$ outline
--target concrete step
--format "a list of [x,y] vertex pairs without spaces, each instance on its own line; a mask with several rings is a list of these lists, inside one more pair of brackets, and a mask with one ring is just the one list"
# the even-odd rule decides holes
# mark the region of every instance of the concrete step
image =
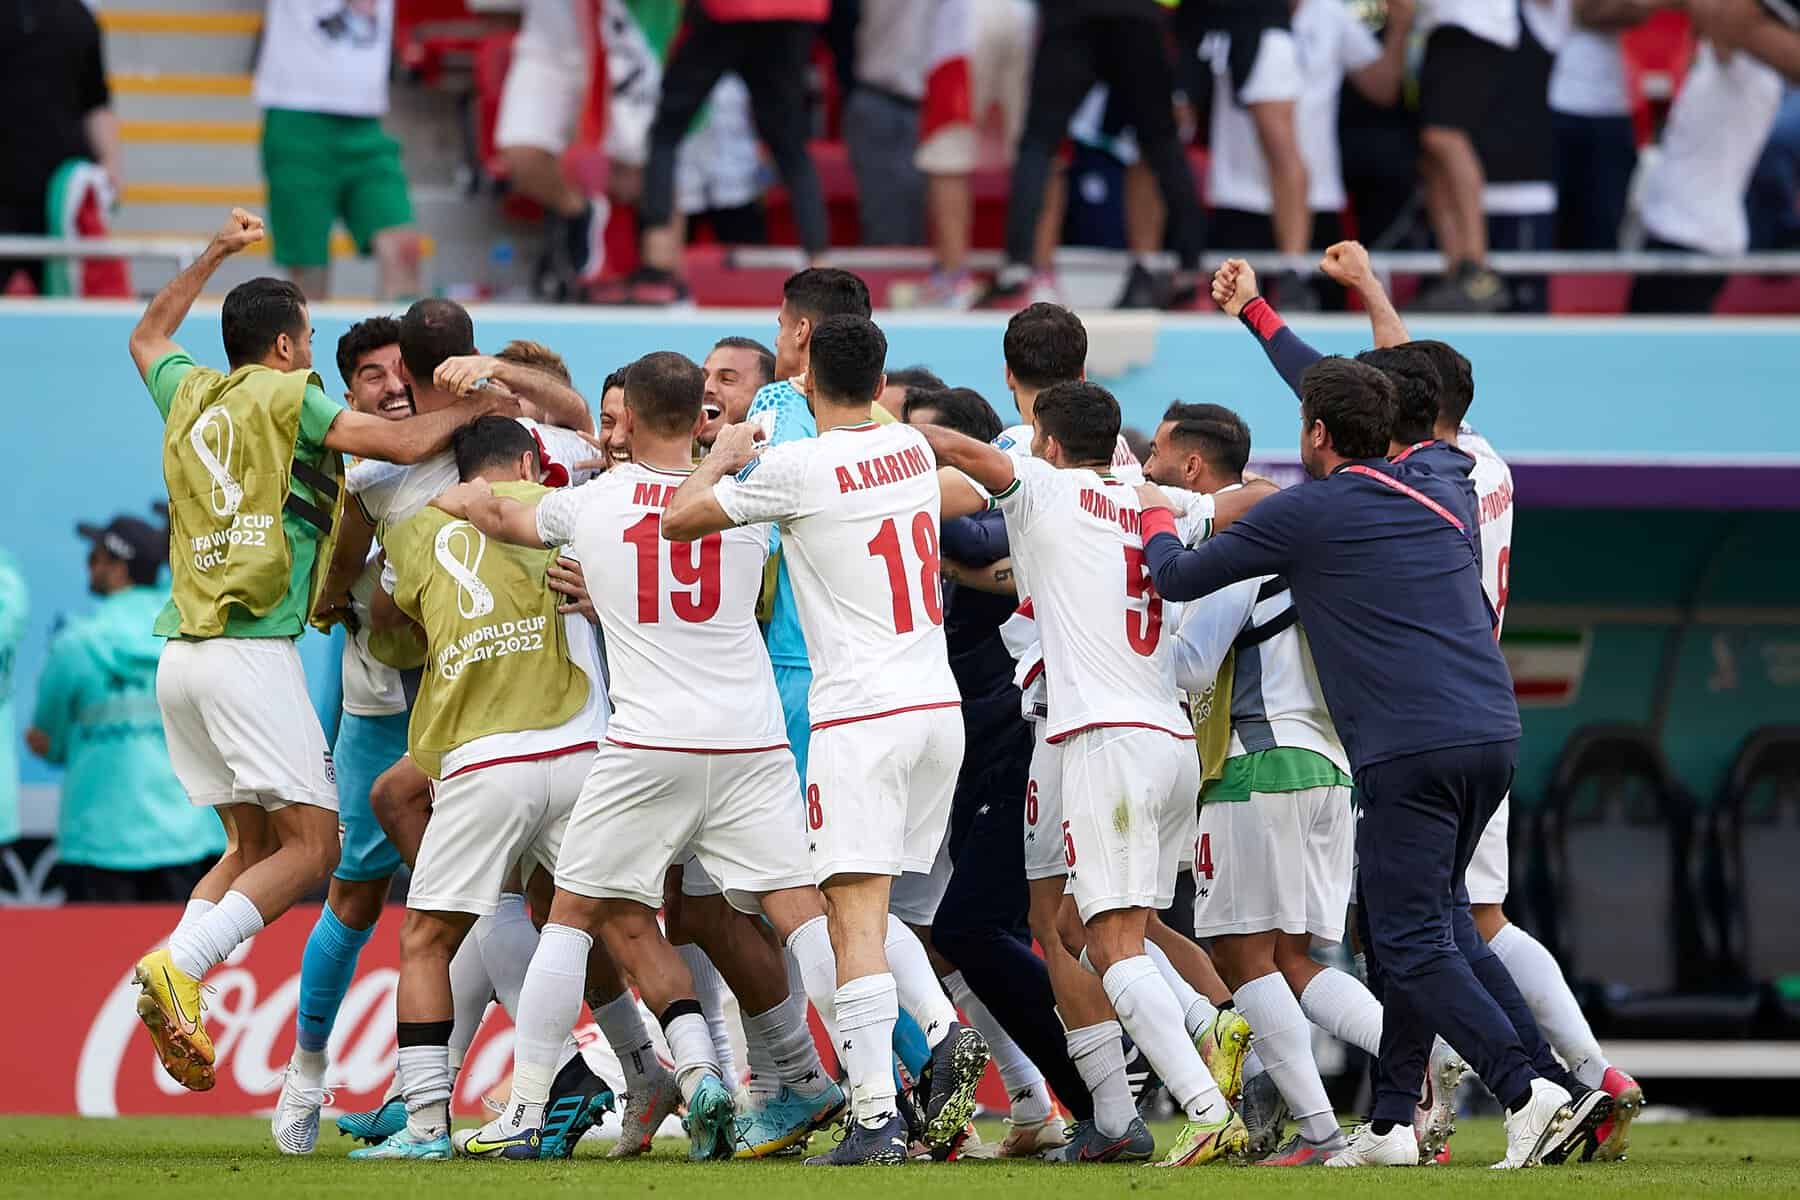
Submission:
[[123,122],[164,126],[183,123],[215,124],[221,122],[260,124],[261,114],[247,90],[241,94],[215,94],[160,91],[113,91],[113,108]]
[[176,184],[215,183],[229,186],[237,181],[261,179],[259,151],[254,134],[246,140],[209,143],[125,140],[122,145],[123,169],[126,183]]
[[105,0],[104,11],[101,15],[102,25],[110,17],[129,15],[132,19],[145,15],[209,15],[229,13],[251,14],[260,18],[264,5],[257,0]]

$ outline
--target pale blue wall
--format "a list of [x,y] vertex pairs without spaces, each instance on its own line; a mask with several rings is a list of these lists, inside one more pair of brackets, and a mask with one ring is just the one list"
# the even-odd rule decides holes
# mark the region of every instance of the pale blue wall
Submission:
[[[1454,341],[1475,363],[1478,387],[1475,421],[1503,451],[1636,456],[1776,455],[1800,462],[1795,376],[1800,363],[1800,322],[1589,322],[1563,319],[1420,323],[1413,333]],[[0,423],[11,458],[3,483],[7,519],[0,541],[20,558],[32,591],[33,625],[20,654],[18,719],[27,719],[47,633],[56,614],[85,606],[84,550],[72,527],[126,510],[142,513],[161,492],[158,421],[124,349],[138,310],[121,305],[0,305],[0,351],[6,395]],[[1234,323],[1216,318],[1167,321],[1158,329],[1150,362],[1113,381],[1130,423],[1148,429],[1171,399],[1224,402],[1245,414],[1261,447],[1287,448],[1297,435],[1294,400],[1273,376],[1249,336]],[[606,372],[651,349],[677,349],[699,359],[719,335],[746,334],[772,341],[776,327],[772,309],[751,313],[621,316],[580,310],[476,312],[479,343],[489,349],[517,336],[545,341],[567,356],[581,387],[593,396]],[[892,366],[926,362],[953,384],[976,387],[1009,419],[1012,409],[1001,385],[1000,318],[905,318],[888,321]],[[331,359],[336,340],[357,313],[322,308],[317,314],[316,358],[329,391],[342,389]],[[1352,352],[1367,344],[1360,321],[1328,318],[1304,322],[1301,329],[1323,349]],[[222,366],[215,307],[198,311],[181,333],[199,360]],[[27,782],[50,778],[40,765],[24,756]]]

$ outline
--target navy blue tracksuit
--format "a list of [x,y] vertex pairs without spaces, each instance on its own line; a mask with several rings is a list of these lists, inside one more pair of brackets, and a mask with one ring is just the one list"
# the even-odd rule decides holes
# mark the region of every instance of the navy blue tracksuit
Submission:
[[1468,918],[1463,874],[1481,831],[1511,784],[1520,727],[1509,673],[1493,637],[1492,616],[1482,591],[1473,494],[1466,474],[1434,454],[1417,463],[1367,459],[1269,497],[1227,530],[1193,550],[1183,550],[1167,517],[1145,514],[1146,555],[1158,593],[1171,600],[1196,599],[1238,580],[1274,574],[1286,577],[1362,800],[1357,842],[1360,881],[1370,936],[1368,951],[1385,978],[1385,1017],[1372,1119],[1411,1125],[1434,1032],[1440,1033],[1468,1059],[1495,1094],[1510,1106],[1526,1095],[1536,1069],[1504,1002],[1492,995],[1458,926]]
[[[946,594],[946,639],[950,662],[961,692],[967,752],[957,783],[948,836],[953,872],[932,929],[932,945],[961,971],[970,987],[1043,1074],[1055,1095],[1078,1121],[1092,1118],[1092,1098],[1067,1052],[1065,1033],[1056,1015],[1047,968],[1032,949],[1023,855],[1024,804],[1034,733],[1021,714],[1021,694],[1012,682],[1014,664],[997,632],[1016,607],[1015,599],[954,586]],[[997,511],[945,522],[941,533],[944,557],[972,565],[987,565],[1009,554],[1003,515]]]

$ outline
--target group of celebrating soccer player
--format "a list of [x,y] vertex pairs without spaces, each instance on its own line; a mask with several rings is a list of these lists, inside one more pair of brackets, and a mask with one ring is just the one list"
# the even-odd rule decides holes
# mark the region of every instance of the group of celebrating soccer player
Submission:
[[[1549,953],[1499,914],[1507,879],[1505,799],[1518,720],[1496,646],[1510,556],[1511,473],[1463,420],[1474,395],[1469,363],[1445,343],[1411,341],[1356,243],[1333,246],[1322,268],[1364,300],[1378,349],[1322,360],[1284,325],[1235,259],[1214,276],[1213,299],[1250,329],[1300,399],[1306,484],[1283,493],[1247,471],[1251,435],[1229,407],[1173,403],[1140,465],[1109,391],[1085,379],[1086,331],[1068,309],[1036,303],[1011,319],[1002,350],[1019,426],[967,389],[891,385],[866,285],[848,271],[808,268],[785,282],[774,350],[731,336],[704,360],[654,350],[606,378],[598,428],[554,350],[531,342],[481,356],[468,312],[444,299],[354,324],[336,348],[347,408],[313,374],[306,298],[289,283],[259,278],[231,290],[220,315],[228,372],[199,366],[171,339],[218,264],[263,236],[261,219],[236,209],[203,255],[149,304],[130,345],[164,421],[173,582],[157,688],[174,767],[194,803],[216,807],[230,839],[164,947],[137,963],[138,1009],[169,1075],[194,1091],[215,1078],[201,981],[239,945],[330,880],[302,962],[296,1044],[271,1127],[284,1154],[316,1147],[334,1020],[400,863],[411,867],[396,1004],[397,1082],[378,1110],[339,1117],[359,1159],[559,1158],[617,1104],[616,1157],[638,1155],[681,1112],[695,1161],[803,1153],[812,1134],[841,1121],[825,1166],[990,1154],[1067,1163],[1146,1162],[1157,1152],[1132,1086],[1153,1070],[1187,1122],[1160,1164],[1410,1165],[1446,1159],[1459,1078],[1473,1066],[1506,1107],[1507,1167],[1622,1154],[1642,1090],[1605,1060]],[[1448,647],[1444,694],[1466,710],[1402,720],[1366,660],[1389,618]],[[452,1081],[492,999],[516,1024],[512,1080],[496,1118],[451,1135]],[[1379,1061],[1372,1120],[1341,1131],[1311,1052],[1314,1023]],[[293,642],[306,628],[346,625],[340,732],[328,751]],[[1005,1141],[982,1148],[969,1122],[990,1060],[1013,1100]],[[1369,543],[1393,543],[1409,566],[1372,605],[1351,580]],[[611,1083],[591,1071],[573,1037],[584,999],[620,1067]],[[1311,957],[1342,937],[1356,913],[1370,982]],[[1342,484],[1329,511],[1368,513],[1346,539],[1306,503],[1327,480]],[[1183,871],[1195,879],[1193,938],[1162,923]],[[749,1079],[740,1085],[722,1012],[727,988],[741,1012]],[[836,1073],[811,1037],[808,1004],[829,1033]]]

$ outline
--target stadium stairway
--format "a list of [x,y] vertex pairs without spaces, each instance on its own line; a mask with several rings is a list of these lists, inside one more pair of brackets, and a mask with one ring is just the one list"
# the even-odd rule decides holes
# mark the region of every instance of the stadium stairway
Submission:
[[[262,5],[255,0],[108,0],[98,15],[122,141],[124,185],[113,228],[119,236],[182,243],[204,241],[231,205],[267,213],[267,199],[259,161],[260,113],[251,96],[251,78],[262,28]],[[467,195],[457,80],[433,87],[410,80],[397,68],[386,127],[402,144],[419,228],[426,234],[426,281],[432,290],[479,282],[489,276],[493,247],[502,240],[514,246],[514,263],[525,264],[536,254],[536,229],[505,225],[492,198]],[[331,290],[335,298],[372,297],[376,289],[374,264],[356,257],[349,235],[340,228],[333,236]],[[226,264],[209,289],[221,293],[242,280],[271,270],[267,243]],[[132,264],[135,290],[154,291],[174,270],[171,261],[140,260]]]

